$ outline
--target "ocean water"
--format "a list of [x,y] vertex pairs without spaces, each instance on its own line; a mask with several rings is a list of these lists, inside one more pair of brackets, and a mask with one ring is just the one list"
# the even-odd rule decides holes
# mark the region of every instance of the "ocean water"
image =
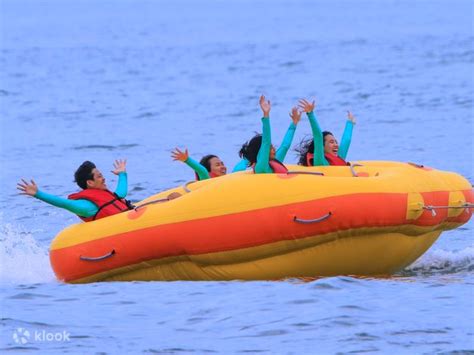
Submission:
[[[320,124],[340,138],[348,109],[358,117],[348,160],[384,160],[411,161],[462,174],[473,183],[474,84],[473,5],[471,1],[337,1],[243,0],[116,1],[0,0],[0,139],[0,302],[1,318],[0,351],[7,352],[102,354],[142,353],[197,354],[207,353],[330,354],[342,353],[461,354],[474,352],[474,270],[473,220],[458,229],[444,233],[426,254],[399,274],[387,279],[336,277],[304,282],[297,280],[274,282],[144,282],[67,285],[56,281],[48,260],[49,243],[59,231],[78,220],[73,214],[18,194],[15,186],[20,178],[35,179],[42,190],[64,196],[75,190],[72,173],[83,160],[93,160],[114,187],[115,177],[110,172],[114,158],[128,158],[129,197],[135,201],[193,179],[193,172],[183,164],[171,161],[170,152],[174,147],[187,147],[194,158],[211,153],[219,154],[230,169],[238,160],[238,147],[260,129],[259,94],[265,94],[272,101],[271,122],[274,143],[279,143],[290,121],[288,113],[300,97],[315,99]],[[298,126],[294,144],[311,132],[305,117]],[[285,162],[296,163],[296,156],[290,151]]]

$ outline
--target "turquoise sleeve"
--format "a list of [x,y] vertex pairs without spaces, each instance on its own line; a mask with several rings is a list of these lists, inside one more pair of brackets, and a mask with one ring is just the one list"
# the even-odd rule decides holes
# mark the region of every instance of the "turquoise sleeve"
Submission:
[[314,157],[313,166],[325,166],[330,165],[324,156],[324,147],[323,136],[322,131],[313,112],[312,111],[307,114],[310,123],[313,135],[314,145]]
[[86,200],[82,199],[78,200],[72,200],[63,198],[43,192],[39,190],[34,197],[45,202],[57,207],[65,209],[73,213],[83,217],[90,217],[94,216],[97,212],[98,208],[93,202]]
[[210,178],[209,172],[207,170],[204,166],[193,159],[189,157],[188,158],[185,162],[188,166],[192,168],[197,174],[199,178],[199,180],[205,180]]
[[118,182],[117,185],[115,192],[120,198],[125,198],[127,194],[128,190],[128,182],[127,173],[125,172],[120,172],[118,176],[119,176]]
[[268,117],[262,117],[262,143],[257,156],[257,161],[255,167],[255,173],[272,173],[272,170],[269,164],[269,157],[271,145],[271,134],[270,121]]
[[248,168],[249,164],[248,160],[247,160],[244,158],[243,158],[235,165],[232,171],[233,172],[244,171]]
[[353,128],[354,125],[352,121],[347,120],[341,141],[338,154],[341,158],[345,160],[351,143]]
[[281,162],[283,163],[284,160],[288,151],[291,146],[294,136],[296,130],[296,126],[292,121],[278,150],[276,151],[275,158]]

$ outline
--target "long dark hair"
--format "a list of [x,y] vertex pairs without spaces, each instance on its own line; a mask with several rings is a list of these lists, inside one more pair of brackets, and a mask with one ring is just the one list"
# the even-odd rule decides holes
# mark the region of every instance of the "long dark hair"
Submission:
[[[298,153],[299,158],[298,159],[298,165],[307,166],[308,166],[307,159],[307,154],[309,153],[314,154],[314,139],[310,138],[304,138],[294,150]],[[334,135],[330,132],[328,131],[324,131],[322,132],[323,136],[323,151],[324,149],[324,144],[326,136],[330,135]]]
[[261,146],[262,142],[262,135],[260,134],[256,134],[251,140],[243,144],[239,152],[239,156],[248,160],[250,164],[253,164],[257,162],[257,156]]

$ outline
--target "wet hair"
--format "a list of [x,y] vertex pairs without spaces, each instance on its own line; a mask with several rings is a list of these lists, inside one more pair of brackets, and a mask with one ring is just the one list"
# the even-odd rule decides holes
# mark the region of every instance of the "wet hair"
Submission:
[[261,146],[262,142],[262,135],[260,134],[256,134],[251,140],[243,144],[242,147],[239,152],[239,156],[248,160],[250,164],[254,164],[257,160],[257,156]]
[[[298,159],[298,165],[307,166],[307,159],[306,157],[308,153],[314,154],[314,139],[303,139],[300,143],[295,149],[295,150],[298,154],[299,158]],[[330,135],[334,135],[330,132],[328,131],[324,131],[322,132],[323,136],[323,144],[324,144],[326,136]]]
[[215,155],[210,154],[205,156],[200,160],[200,164],[204,166],[209,173],[211,170],[210,160],[213,158],[219,158]]
[[74,175],[75,181],[78,185],[79,187],[83,189],[87,189],[87,180],[93,180],[93,175],[92,171],[95,167],[96,168],[95,164],[89,161],[84,161],[81,165],[76,171]]
[[314,141],[315,140],[306,138],[307,139],[304,139],[298,144],[294,150],[298,153],[298,165],[307,166],[307,162],[306,155],[309,153],[314,153]]

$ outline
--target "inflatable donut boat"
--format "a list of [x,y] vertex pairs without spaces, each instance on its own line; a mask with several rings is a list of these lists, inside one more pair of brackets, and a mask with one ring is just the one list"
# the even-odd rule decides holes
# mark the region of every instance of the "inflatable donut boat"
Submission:
[[[345,275],[386,275],[395,273],[415,261],[436,241],[442,231],[457,228],[471,219],[473,204],[473,192],[471,184],[460,175],[408,163],[366,161],[350,166],[310,167],[290,166],[288,174],[255,174],[251,172],[236,173],[217,178],[195,182],[163,192],[138,203],[136,209],[92,222],[73,225],[60,232],[51,244],[50,257],[52,267],[58,279],[70,283],[106,281],[193,280],[268,280]],[[163,202],[163,198],[173,192],[180,192],[182,197]]]

